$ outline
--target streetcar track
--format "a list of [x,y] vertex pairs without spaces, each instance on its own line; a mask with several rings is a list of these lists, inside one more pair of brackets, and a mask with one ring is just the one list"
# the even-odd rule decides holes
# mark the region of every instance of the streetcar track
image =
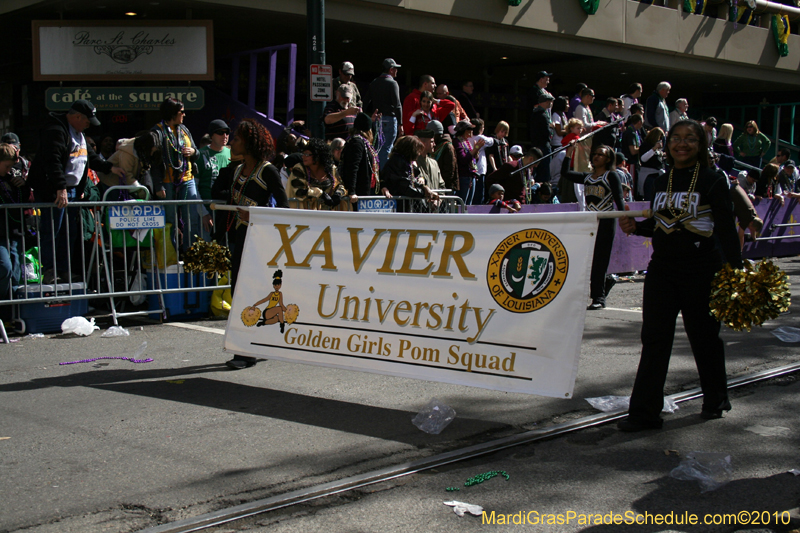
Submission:
[[[626,411],[619,410],[613,412],[596,414],[541,429],[536,429],[401,464],[282,494],[190,518],[145,529],[139,533],[185,533],[199,531],[321,498],[379,483],[427,470],[497,452],[509,448],[559,436],[608,423],[626,417]],[[746,375],[728,380],[729,390],[742,387],[800,371],[800,362]],[[667,396],[676,403],[680,403],[700,398],[702,393],[699,387]]]

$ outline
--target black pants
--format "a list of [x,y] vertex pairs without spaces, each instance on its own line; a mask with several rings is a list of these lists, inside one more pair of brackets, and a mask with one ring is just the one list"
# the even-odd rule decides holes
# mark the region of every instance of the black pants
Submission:
[[235,240],[232,252],[231,263],[231,277],[230,281],[232,295],[238,278],[238,277],[247,230],[248,224],[244,224],[235,229]]
[[616,220],[612,219],[600,219],[598,227],[598,233],[595,242],[590,280],[590,295],[594,303],[597,302],[605,303],[605,280],[610,258],[616,231]]
[[704,400],[703,410],[717,410],[727,399],[727,381],[723,341],[719,338],[720,324],[708,313],[712,278],[722,265],[718,261],[709,261],[692,270],[679,269],[674,265],[654,260],[650,263],[645,281],[643,298],[642,353],[630,402],[629,417],[633,422],[646,423],[659,419],[663,406],[663,393],[674,337],[677,314],[681,312],[698,371]]

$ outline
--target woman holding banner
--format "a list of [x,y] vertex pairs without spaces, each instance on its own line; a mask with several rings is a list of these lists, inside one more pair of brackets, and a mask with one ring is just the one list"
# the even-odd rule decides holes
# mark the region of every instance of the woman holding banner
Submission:
[[[570,170],[573,153],[578,139],[574,139],[569,143],[570,147],[562,164],[561,176],[572,183],[583,184],[587,211],[612,211],[615,205],[619,211],[624,209],[624,204],[620,175],[615,171],[616,161],[615,152],[608,146],[602,144],[591,151],[592,172],[576,172]],[[616,221],[612,219],[600,219],[594,249],[591,272],[590,291],[592,301],[587,310],[598,310],[604,308],[607,294],[615,282],[613,277],[606,276],[616,229]]]
[[620,226],[624,233],[652,237],[653,255],[646,274],[643,299],[642,351],[627,418],[619,422],[619,429],[630,432],[662,428],[663,420],[659,417],[663,407],[663,393],[674,337],[677,314],[681,311],[698,370],[703,394],[702,419],[722,418],[723,411],[732,409],[728,397],[723,341],[719,338],[720,324],[710,313],[709,306],[712,280],[725,261],[735,268],[743,267],[727,178],[710,163],[705,131],[697,121],[685,120],[674,124],[667,136],[667,149],[668,172],[656,179],[651,207],[654,214],[653,218],[638,222],[628,217],[620,218]]
[[[252,119],[244,119],[236,129],[231,145],[232,156],[243,156],[243,161],[234,172],[230,203],[239,206],[271,206],[288,208],[286,193],[282,184],[278,170],[269,162],[275,155],[275,145],[272,137],[264,126]],[[232,292],[236,285],[249,219],[249,211],[240,209],[236,212],[229,212],[227,223],[228,230],[235,225],[235,246],[232,254],[231,269],[231,280]],[[235,355],[233,359],[225,364],[232,369],[246,368],[256,364],[257,358]]]

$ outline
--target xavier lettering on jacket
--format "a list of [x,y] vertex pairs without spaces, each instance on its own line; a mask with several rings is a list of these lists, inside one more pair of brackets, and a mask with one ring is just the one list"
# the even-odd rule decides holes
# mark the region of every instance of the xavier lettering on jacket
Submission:
[[[375,265],[375,273],[416,277],[450,279],[457,275],[466,280],[477,280],[476,275],[470,271],[465,258],[474,248],[474,237],[470,232],[453,230],[374,229],[371,237],[360,238],[364,228],[347,228],[351,245],[346,260],[357,274],[368,264]],[[454,302],[417,302],[380,298],[373,294],[368,297],[353,295],[344,284],[331,287],[327,284],[320,284],[317,309],[320,317],[355,321],[384,323],[388,320],[395,322],[399,327],[423,327],[432,330],[442,329],[476,333],[465,339],[471,344],[478,339],[496,310],[470,306],[469,298],[459,305]],[[315,235],[311,234],[302,239],[302,235],[311,228],[305,225],[274,224],[280,239],[280,247],[267,265],[274,268],[280,265],[286,268],[312,268],[312,259],[323,270],[339,270],[334,252],[330,225]],[[379,248],[384,255],[369,263],[369,257]],[[452,300],[459,300],[459,294],[453,293]],[[374,294],[374,287],[370,287],[369,292]]]
[[[697,218],[697,208],[699,204],[700,195],[697,191],[690,194],[686,192],[672,192],[672,207],[677,210],[682,210],[688,212],[692,217]],[[656,192],[653,202],[653,210],[656,211],[667,209],[667,201],[668,197],[666,192]],[[683,205],[685,201],[688,205]],[[687,201],[688,194],[688,203]]]

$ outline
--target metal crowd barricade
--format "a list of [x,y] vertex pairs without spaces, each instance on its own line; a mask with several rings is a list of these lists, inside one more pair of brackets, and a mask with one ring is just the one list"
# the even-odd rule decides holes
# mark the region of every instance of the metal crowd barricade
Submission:
[[[353,206],[347,206],[349,200],[343,199],[342,204],[347,207],[343,210],[354,210],[366,212],[405,213],[438,213],[442,214],[449,213],[454,214],[468,212],[461,197],[452,195],[450,190],[435,191],[439,196],[438,202],[432,202],[424,199],[401,196],[395,196],[389,199],[382,195],[372,196],[358,196],[357,209]],[[315,205],[318,199],[298,198],[290,198],[288,201],[290,208],[303,208],[309,205]]]
[[[137,239],[127,230],[110,228],[109,213],[114,208],[122,209],[135,218],[140,218],[145,206],[157,206],[164,210],[166,220],[178,223],[178,231],[187,239],[196,234],[202,236],[204,231],[191,221],[203,217],[179,216],[178,211],[202,210],[203,215],[207,213],[204,200],[182,201],[149,200],[141,201],[113,201],[89,202],[76,201],[68,205],[60,238],[69,243],[74,241],[74,246],[67,246],[66,269],[45,272],[40,262],[42,247],[42,227],[47,223],[54,230],[53,218],[47,215],[56,209],[52,203],[0,204],[0,219],[5,222],[4,232],[0,237],[0,255],[13,256],[14,249],[19,258],[19,279],[13,279],[6,292],[0,296],[0,310],[12,306],[11,318],[17,330],[25,332],[25,311],[32,304],[43,306],[42,311],[83,301],[70,316],[85,315],[88,310],[88,300],[99,301],[108,300],[109,313],[92,316],[111,316],[116,326],[119,317],[145,315],[167,317],[170,309],[164,297],[173,294],[188,295],[192,293],[202,293],[231,287],[218,284],[218,277],[209,278],[202,274],[189,274],[183,269],[181,247],[175,247],[174,259],[168,243],[172,240],[165,230],[157,245],[153,228],[143,228]],[[125,302],[132,297],[145,298],[148,302],[147,309],[124,312]],[[57,243],[54,238],[49,249],[55,258],[57,252]],[[5,328],[0,320],[0,334],[7,343]],[[39,256],[25,254],[35,248]],[[214,212],[210,212],[212,223],[216,221]],[[20,223],[25,231],[16,231]],[[68,223],[70,213],[75,223]],[[120,187],[132,191],[137,187]]]
[[[11,317],[16,329],[22,333],[27,332],[25,310],[33,305],[41,306],[40,310],[71,306],[73,302],[80,302],[76,309],[68,309],[69,316],[59,316],[58,326],[66,317],[87,315],[89,302],[108,302],[108,313],[92,313],[96,317],[112,317],[115,326],[121,317],[150,315],[168,319],[170,314],[169,295],[184,295],[229,289],[229,284],[219,285],[219,276],[209,278],[203,274],[192,274],[184,271],[182,246],[175,246],[173,259],[170,233],[177,234],[194,243],[194,234],[209,240],[211,236],[203,226],[202,219],[208,213],[215,228],[226,236],[223,245],[227,245],[227,224],[229,213],[205,209],[212,202],[201,200],[182,201],[152,200],[145,195],[140,200],[108,200],[110,192],[122,190],[132,195],[140,188],[135,186],[111,187],[100,202],[75,201],[67,205],[61,238],[74,246],[67,246],[66,268],[45,272],[41,264],[42,229],[46,223],[53,234],[55,226],[51,213],[58,209],[51,203],[0,204],[0,219],[5,222],[5,231],[0,237],[0,260],[15,250],[19,260],[19,278],[12,280],[6,292],[0,295],[0,311],[11,306]],[[439,202],[433,202],[417,198],[372,196],[359,198],[368,212],[465,213],[466,209],[461,199],[442,190]],[[171,232],[163,227],[161,239],[156,238],[157,226],[141,227],[135,235],[131,230],[112,227],[121,219],[140,219],[145,207],[162,208],[166,222],[175,224]],[[127,301],[136,297],[147,301],[147,308],[126,311]],[[49,244],[52,255],[58,257],[56,239]],[[0,334],[4,342],[8,342],[4,325],[0,319]]]

